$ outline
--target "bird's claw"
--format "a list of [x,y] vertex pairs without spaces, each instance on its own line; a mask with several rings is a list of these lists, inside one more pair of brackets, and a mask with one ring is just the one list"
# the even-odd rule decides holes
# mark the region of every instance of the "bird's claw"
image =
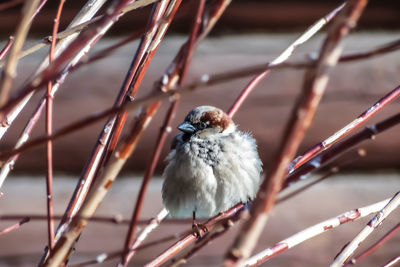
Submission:
[[194,222],[192,225],[192,229],[193,233],[192,233],[196,238],[200,238],[201,236],[201,232],[202,230],[204,235],[207,231],[208,233],[208,229],[204,224],[196,223]]

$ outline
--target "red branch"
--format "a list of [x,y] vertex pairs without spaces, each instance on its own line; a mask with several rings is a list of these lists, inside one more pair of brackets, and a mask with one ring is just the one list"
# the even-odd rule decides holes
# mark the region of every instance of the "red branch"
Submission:
[[27,217],[26,217],[19,222],[8,227],[7,228],[0,231],[0,236],[4,234],[8,233],[14,230],[19,228],[19,227],[25,223],[29,222],[31,220]]
[[7,54],[11,47],[14,42],[14,37],[12,36],[10,36],[8,41],[7,43],[1,51],[0,54],[0,60],[3,60],[4,58]]
[[386,242],[399,230],[400,230],[400,223],[399,223],[394,227],[381,238],[378,241],[368,248],[363,252],[346,263],[345,266],[352,265],[356,264],[357,263],[361,260],[366,257],[372,253]]
[[331,146],[339,140],[353,131],[364,123],[387,105],[396,99],[400,96],[400,86],[399,86],[393,90],[379,100],[373,105],[366,110],[361,114],[354,120],[328,138],[314,146],[301,156],[295,159],[292,164],[294,169],[296,169],[303,164],[319,153],[325,150]]
[[[47,204],[47,212],[48,220],[47,218],[48,240],[48,247],[51,253],[54,246],[54,237],[55,229],[54,231],[53,209],[53,168],[53,151],[52,142],[50,139],[47,143],[47,151],[46,155],[47,163],[46,188],[47,198],[46,196]],[[46,133],[49,137],[52,133],[53,123],[53,101],[52,88],[53,86],[51,81],[49,81],[47,86],[46,105]],[[53,27],[52,38],[49,54],[49,64],[53,63],[54,57],[54,53],[56,41],[56,36],[58,31],[60,19],[65,0],[60,0],[56,16]],[[46,1],[42,1],[42,6],[43,6]]]

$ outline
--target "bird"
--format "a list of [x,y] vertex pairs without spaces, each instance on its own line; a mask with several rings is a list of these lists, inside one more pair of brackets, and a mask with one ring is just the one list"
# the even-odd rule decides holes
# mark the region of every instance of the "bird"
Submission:
[[182,132],[173,138],[170,152],[166,159],[168,163],[163,172],[162,201],[171,216],[175,218],[187,218],[192,217],[193,221],[192,225],[193,235],[199,238],[201,229],[204,233],[208,231],[206,226],[197,222],[195,218],[209,218],[227,210],[240,202],[245,203],[254,199],[260,186],[262,174],[262,163],[258,154],[256,141],[251,134],[239,131],[231,118],[220,109],[212,106],[198,106],[189,112],[182,123],[177,128]]

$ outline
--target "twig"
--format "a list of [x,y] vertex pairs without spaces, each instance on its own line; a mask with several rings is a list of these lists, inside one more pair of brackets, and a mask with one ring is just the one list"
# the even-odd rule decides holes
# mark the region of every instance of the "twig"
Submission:
[[258,193],[251,210],[251,217],[245,221],[243,226],[228,253],[225,259],[225,266],[237,266],[242,264],[243,260],[249,257],[268,218],[268,214],[274,205],[276,197],[281,188],[288,171],[287,169],[290,162],[293,158],[304,136],[306,131],[311,124],[314,114],[327,84],[328,80],[328,70],[334,66],[339,58],[341,49],[339,44],[342,38],[348,34],[350,27],[354,27],[366,3],[367,2],[363,0],[357,1],[349,1],[334,22],[323,45],[319,58],[316,64],[315,68],[307,70],[305,76],[302,93],[296,104],[286,125],[284,134],[281,140],[279,148],[274,157],[275,161],[267,172],[266,178],[261,185]]
[[7,228],[0,231],[0,236],[4,234],[8,233],[14,230],[19,228],[19,227],[25,223],[29,222],[31,220],[27,217],[26,217],[19,222],[8,227]]
[[[128,253],[121,253],[121,260],[120,264],[125,265],[127,265],[138,249],[150,233],[159,226],[161,222],[165,219],[168,214],[168,212],[165,208],[155,217],[157,218],[152,219],[148,225],[144,228],[136,238],[136,240],[132,240],[128,245],[127,247],[125,244],[125,251]],[[130,224],[130,228],[131,227],[133,219],[132,219]],[[138,223],[138,219],[136,219],[135,223],[137,224]]]
[[387,199],[368,206],[356,209],[351,210],[337,216],[329,219],[305,229],[295,234],[288,238],[277,243],[271,247],[264,250],[253,256],[245,261],[245,266],[258,266],[280,253],[318,235],[343,224],[349,222],[362,218],[376,212],[380,210],[388,203],[390,199]]
[[[145,265],[147,267],[152,267],[159,266],[166,262],[182,250],[182,248],[186,247],[190,244],[196,240],[196,239],[192,233],[192,230],[184,236],[170,247],[163,252],[161,254]],[[212,231],[213,227],[218,224],[218,222],[224,221],[225,219],[229,219],[235,216],[239,216],[239,214],[243,209],[244,206],[241,202],[230,209],[222,213],[215,216],[207,221],[205,224],[209,231]]]
[[303,175],[308,173],[320,167],[329,162],[338,156],[343,152],[351,148],[365,140],[374,139],[376,135],[390,128],[395,126],[400,123],[400,112],[376,124],[367,127],[362,131],[347,139],[331,147],[330,149],[323,152],[319,155],[306,164],[302,165],[288,176],[283,186],[285,188],[289,186],[293,183],[299,180]]
[[388,262],[381,266],[384,267],[389,267],[393,266],[398,263],[400,262],[400,255],[392,259]]
[[239,218],[239,214],[235,214],[232,218],[229,218],[219,222],[215,226],[211,231],[207,232],[207,234],[199,240],[190,248],[186,251],[177,257],[171,260],[172,263],[165,265],[171,267],[176,267],[187,263],[187,260],[192,256],[198,251],[209,243],[213,240],[221,236],[229,230]]
[[24,7],[23,6],[22,18],[16,30],[14,43],[10,50],[3,70],[1,74],[0,85],[0,106],[2,106],[7,102],[10,89],[11,89],[13,81],[16,76],[16,71],[18,63],[18,55],[20,52],[24,43],[29,29],[31,24],[31,19],[33,15],[39,4],[40,0],[32,0],[25,2]]
[[[52,188],[53,180],[53,151],[52,142],[50,139],[47,143],[47,151],[46,155],[47,161],[46,189],[47,197],[46,196],[47,203],[47,212],[48,220],[47,218],[48,238],[48,246],[50,253],[54,246],[54,220],[52,219],[53,215],[53,192]],[[53,123],[53,107],[52,82],[50,81],[47,86],[46,107],[46,133],[49,137],[52,133]],[[52,35],[53,37],[49,53],[49,64],[51,64],[54,59],[54,53],[56,41],[55,37],[58,31],[59,23],[61,15],[65,0],[60,0],[56,16],[54,20],[53,31]]]
[[368,248],[363,252],[357,256],[348,261],[345,265],[346,266],[355,264],[372,253],[377,249],[380,247],[387,241],[399,230],[400,230],[400,223],[399,223],[395,226],[381,238],[371,246]]
[[385,44],[371,50],[352,54],[345,55],[340,58],[340,62],[348,62],[361,59],[365,59],[371,57],[385,53],[391,52],[396,50],[399,49],[400,45],[400,40],[397,40],[390,42],[387,44]]
[[365,228],[349,243],[345,246],[342,250],[335,258],[335,259],[330,266],[332,267],[337,266],[342,266],[360,245],[372,232],[376,228],[381,225],[384,219],[394,210],[400,205],[400,190],[394,196],[369,222]]
[[280,64],[287,60],[293,53],[296,48],[307,41],[329,22],[346,4],[341,4],[341,5],[319,20],[312,25],[302,34],[277,57],[270,63],[269,63],[267,68],[251,80],[249,83],[242,91],[229,110],[227,114],[231,117],[233,117],[248,96],[259,83],[267,76],[270,71],[268,67],[272,66]]
[[[83,218],[83,219],[94,222],[101,223],[107,223],[119,225],[127,225],[130,223],[130,219],[123,219],[119,214],[114,216],[93,216],[89,218]],[[4,214],[0,216],[0,220],[21,220],[25,218],[29,218],[29,220],[34,221],[47,220],[47,215],[33,214]],[[163,220],[163,224],[187,224],[191,222],[191,219],[176,219],[171,218]],[[141,219],[137,221],[138,225],[148,225],[152,223],[153,218],[148,219]],[[54,215],[51,219],[58,220],[63,219],[63,215]]]
[[296,158],[291,164],[291,170],[296,169],[303,164],[319,153],[325,150],[350,133],[360,126],[390,103],[396,99],[400,96],[400,86],[398,86],[379,100],[373,105],[367,109],[355,119],[344,127],[323,141],[317,144],[310,149],[304,154]]
[[0,60],[4,60],[2,59],[6,56],[14,42],[14,37],[12,36],[10,36],[8,41],[2,50],[1,49],[0,56]]

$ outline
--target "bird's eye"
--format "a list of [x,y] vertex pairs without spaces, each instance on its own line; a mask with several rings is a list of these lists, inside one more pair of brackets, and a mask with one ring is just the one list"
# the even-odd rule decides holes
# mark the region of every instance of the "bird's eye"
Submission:
[[197,123],[196,127],[198,130],[202,130],[206,128],[207,128],[207,124],[204,122],[200,122],[198,123]]

